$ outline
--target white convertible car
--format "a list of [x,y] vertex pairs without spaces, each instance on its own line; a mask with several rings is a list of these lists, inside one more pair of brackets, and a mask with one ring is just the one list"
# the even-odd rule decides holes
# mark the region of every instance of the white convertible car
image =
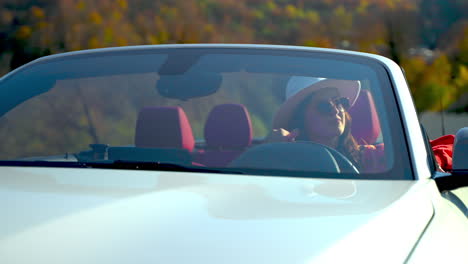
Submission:
[[13,71],[0,78],[0,263],[276,263],[468,263],[468,128],[461,128],[455,138],[452,171],[443,171],[437,164],[427,136],[419,122],[403,72],[393,61],[377,55],[339,50],[288,46],[195,44],[122,47],[81,51],[43,57]]

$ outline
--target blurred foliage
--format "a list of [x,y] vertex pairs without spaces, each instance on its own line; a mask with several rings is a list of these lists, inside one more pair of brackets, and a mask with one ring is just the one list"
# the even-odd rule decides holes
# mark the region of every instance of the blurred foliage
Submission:
[[467,93],[468,37],[468,1],[452,0],[318,0],[314,1],[296,0],[96,0],[3,0],[0,4],[0,75],[34,59],[45,55],[77,50],[129,45],[180,43],[266,43],[338,48],[381,54],[392,59],[405,68],[418,111],[447,109],[462,95]]

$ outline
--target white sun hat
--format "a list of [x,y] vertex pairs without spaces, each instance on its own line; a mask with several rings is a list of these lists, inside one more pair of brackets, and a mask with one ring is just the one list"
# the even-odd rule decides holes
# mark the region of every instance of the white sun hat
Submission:
[[273,121],[273,128],[287,128],[292,115],[299,104],[312,93],[322,89],[331,88],[336,89],[341,97],[345,97],[349,99],[350,105],[353,105],[356,101],[361,88],[360,82],[355,80],[343,80],[319,78],[300,76],[292,76],[288,82],[285,93],[286,100],[277,112]]

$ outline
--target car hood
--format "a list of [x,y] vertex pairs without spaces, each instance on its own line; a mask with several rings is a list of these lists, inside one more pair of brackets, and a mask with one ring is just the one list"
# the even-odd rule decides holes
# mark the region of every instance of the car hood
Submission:
[[432,186],[428,181],[341,180],[235,175],[96,169],[30,168],[1,167],[0,172],[0,204],[3,211],[0,220],[0,263],[226,263],[289,263],[355,261],[404,262],[434,213],[426,189]]

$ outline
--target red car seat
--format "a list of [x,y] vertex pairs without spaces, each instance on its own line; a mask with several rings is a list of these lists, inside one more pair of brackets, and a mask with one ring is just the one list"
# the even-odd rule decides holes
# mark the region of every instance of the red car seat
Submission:
[[171,107],[146,107],[140,110],[138,117],[135,134],[135,146],[142,148],[169,148],[184,149],[190,152],[194,149],[195,143],[191,126],[183,109],[177,106]]
[[193,165],[191,153],[194,148],[195,143],[190,124],[183,109],[179,107],[145,107],[139,113],[135,133],[135,147],[110,147],[108,150],[109,159],[113,160],[170,163],[185,165]]
[[207,166],[220,167],[226,166],[231,161],[241,154],[247,147],[251,145],[253,134],[251,122],[249,113],[246,107],[240,104],[222,104],[214,107],[211,111],[205,124],[204,134],[206,145],[204,150],[197,154],[196,161]]
[[367,90],[361,90],[360,94],[355,103],[349,110],[352,120],[351,132],[358,144],[374,144],[378,138],[380,134],[381,130],[380,124],[374,101],[371,93]]

